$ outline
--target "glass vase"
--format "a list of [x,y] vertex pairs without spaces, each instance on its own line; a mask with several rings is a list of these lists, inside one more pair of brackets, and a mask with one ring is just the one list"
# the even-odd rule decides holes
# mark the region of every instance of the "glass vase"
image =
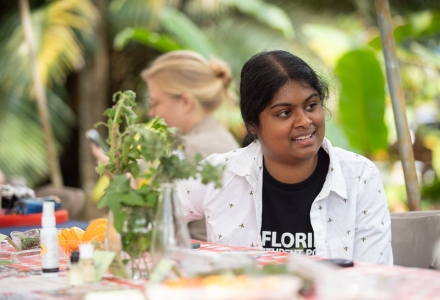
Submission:
[[154,212],[154,208],[142,207],[125,207],[121,208],[126,212],[127,216],[124,222],[121,235],[122,239],[122,249],[127,259],[126,268],[132,279],[148,279],[150,272],[150,268],[149,266],[150,262],[148,252],[150,248],[153,224]]
[[121,249],[122,249],[121,244],[121,237],[119,233],[117,231],[114,226],[114,216],[112,211],[110,210],[109,212],[107,225],[105,238],[104,239],[104,247],[105,251],[117,252],[117,255],[120,255]]
[[179,248],[190,249],[191,247],[190,237],[184,217],[180,202],[175,191],[175,185],[172,183],[161,184],[153,231],[151,250],[150,253],[152,258],[153,266],[156,266],[162,258],[170,258],[169,254]]

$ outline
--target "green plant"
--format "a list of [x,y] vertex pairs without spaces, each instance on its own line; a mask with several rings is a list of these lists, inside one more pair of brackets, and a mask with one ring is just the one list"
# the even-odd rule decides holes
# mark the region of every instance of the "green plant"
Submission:
[[[136,105],[134,92],[130,91],[114,93],[113,98],[114,106],[103,113],[108,117],[107,123],[97,123],[107,126],[109,135],[107,142],[110,146],[110,151],[106,153],[109,158],[108,162],[97,167],[97,172],[102,175],[105,173],[111,175],[110,184],[97,206],[101,208],[107,207],[114,213],[114,225],[117,231],[122,233],[124,221],[127,217],[127,211],[123,207],[143,207],[155,209],[159,193],[160,184],[181,179],[195,178],[199,176],[204,184],[212,182],[217,186],[221,186],[221,175],[224,167],[214,166],[208,163],[202,163],[201,155],[195,156],[195,163],[179,158],[178,152],[183,150],[183,142],[176,128],[169,128],[163,119],[156,118],[145,124],[137,123],[138,118],[133,109]],[[140,160],[151,166],[146,173],[141,174],[139,167]],[[133,187],[133,181],[130,177],[136,180],[142,179],[149,182],[143,184],[139,188]],[[149,241],[143,241],[143,250],[147,250],[149,246]],[[132,247],[136,246],[131,243],[122,243]]]

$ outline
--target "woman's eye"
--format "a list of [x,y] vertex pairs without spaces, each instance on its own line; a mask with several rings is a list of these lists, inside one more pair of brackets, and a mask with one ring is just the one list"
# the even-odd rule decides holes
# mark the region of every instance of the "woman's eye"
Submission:
[[308,110],[313,110],[317,105],[317,103],[313,103],[309,104],[306,108]]
[[279,115],[277,116],[284,117],[288,116],[292,113],[289,111],[283,111],[277,114]]

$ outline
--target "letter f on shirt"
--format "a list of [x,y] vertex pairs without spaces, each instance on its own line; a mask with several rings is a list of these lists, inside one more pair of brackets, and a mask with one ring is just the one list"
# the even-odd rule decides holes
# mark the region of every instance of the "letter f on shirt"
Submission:
[[271,239],[271,233],[272,235],[271,231],[263,231],[262,234],[262,243],[264,248],[265,246],[266,241],[270,241]]
[[281,243],[276,243],[276,238],[277,232],[266,231],[262,231],[262,243],[264,248],[265,246],[266,241],[271,241],[272,239],[272,243],[271,246],[274,247],[281,247]]

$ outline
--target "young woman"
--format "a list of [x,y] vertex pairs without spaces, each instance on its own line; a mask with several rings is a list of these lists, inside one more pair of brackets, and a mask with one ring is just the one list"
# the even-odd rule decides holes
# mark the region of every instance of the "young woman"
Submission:
[[[221,103],[229,98],[229,87],[232,79],[230,69],[224,62],[217,60],[207,60],[198,53],[191,51],[175,51],[163,55],[156,59],[150,67],[141,73],[141,77],[147,82],[150,101],[149,117],[159,116],[164,119],[170,127],[176,127],[181,129],[185,143],[185,152],[186,158],[191,160],[198,153],[205,157],[215,153],[224,153],[240,147],[233,137],[212,115],[215,109],[219,107]],[[200,221],[190,222],[189,227],[191,237],[200,240],[206,240],[206,228],[203,216]]]
[[241,74],[240,95],[241,114],[249,133],[245,139],[249,146],[224,154],[214,154],[207,158],[213,164],[226,164],[222,187],[200,184],[196,179],[180,183],[178,189],[183,205],[185,215],[188,221],[205,217],[208,230],[208,241],[314,255],[330,258],[342,258],[359,261],[392,264],[391,236],[389,211],[379,172],[373,163],[364,157],[332,146],[325,136],[324,104],[328,94],[327,86],[303,60],[285,51],[271,51],[255,55],[244,66]]

